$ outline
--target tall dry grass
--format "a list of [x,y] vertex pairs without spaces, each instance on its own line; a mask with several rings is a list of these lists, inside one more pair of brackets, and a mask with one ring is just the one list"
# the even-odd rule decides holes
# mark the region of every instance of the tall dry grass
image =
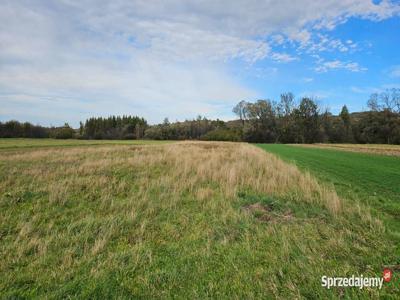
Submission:
[[4,155],[2,161],[17,161],[21,164],[27,164],[24,168],[11,168],[7,177],[0,185],[3,190],[12,183],[28,177],[29,184],[45,189],[49,194],[49,202],[65,203],[72,191],[84,190],[86,194],[97,195],[103,199],[110,199],[118,193],[129,190],[129,182],[118,180],[109,175],[119,167],[131,171],[139,185],[138,195],[145,197],[153,189],[162,187],[169,193],[179,196],[182,191],[186,191],[202,199],[211,197],[214,189],[209,188],[210,183],[217,185],[217,190],[225,197],[232,198],[241,190],[248,189],[256,193],[280,196],[290,194],[297,200],[323,205],[333,214],[339,213],[342,206],[341,200],[332,188],[319,184],[310,174],[300,172],[297,168],[258,148],[248,144],[208,142],[182,142],[158,146],[130,146],[87,148],[49,149]]
[[197,143],[186,142],[167,146],[158,156],[152,158],[160,161],[156,163],[167,164],[171,170],[163,179],[165,185],[179,189],[186,187],[192,191],[205,182],[211,181],[217,183],[223,194],[228,197],[234,197],[240,190],[249,189],[257,193],[282,196],[293,192],[300,201],[304,201],[321,204],[327,207],[331,213],[336,214],[341,210],[341,201],[334,190],[320,185],[309,173],[301,173],[294,165],[290,165],[256,147],[247,144],[227,143]]

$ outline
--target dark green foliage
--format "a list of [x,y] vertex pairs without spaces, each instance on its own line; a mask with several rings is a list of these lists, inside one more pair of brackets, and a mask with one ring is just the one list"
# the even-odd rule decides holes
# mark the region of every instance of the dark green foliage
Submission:
[[244,119],[242,128],[244,140],[250,142],[258,142],[273,143],[277,142],[290,143],[313,143],[321,140],[320,128],[321,116],[317,105],[311,98],[303,98],[298,106],[295,106],[293,93],[281,94],[281,103],[276,103],[270,100],[258,100],[254,103],[248,102],[240,102],[233,110],[239,117]]
[[217,129],[210,131],[204,135],[202,137],[203,140],[214,141],[239,141],[241,140],[241,136],[239,131],[236,131],[228,129]]
[[319,120],[320,122],[318,107],[316,103],[312,99],[308,98],[303,98],[300,104],[298,109],[295,109],[294,113],[297,125],[300,127],[300,137],[302,143],[312,143],[318,140],[319,124]]
[[245,117],[247,120],[243,130],[244,140],[251,142],[275,142],[277,139],[277,127],[276,108],[275,104],[268,100],[258,100],[254,103],[246,103],[247,106],[245,110]]
[[359,121],[354,124],[353,131],[355,134],[355,139],[360,143],[369,143],[392,144],[400,144],[400,114],[387,110],[382,111],[373,111],[367,112],[361,115]]
[[236,129],[231,127],[226,122],[219,120],[210,120],[199,115],[195,120],[188,120],[181,122],[170,123],[166,118],[162,124],[150,126],[145,133],[145,138],[157,140],[182,140],[195,139],[233,141],[237,141],[241,140],[240,132]]
[[50,129],[38,125],[34,125],[30,123],[26,122],[25,123],[21,123],[13,120],[3,123],[0,122],[0,138],[9,138],[13,137],[24,138],[45,138],[49,136]]
[[294,101],[294,96],[290,93],[282,94],[280,103],[276,103],[270,100],[259,100],[253,103],[241,101],[233,110],[242,122],[241,130],[244,141],[252,142],[275,143],[365,143],[400,144],[400,91],[395,90],[377,95],[372,95],[368,103],[372,111],[350,114],[348,108],[344,105],[339,115],[335,116],[327,111],[321,113],[317,103],[308,97],[303,97],[297,106]]
[[83,138],[90,139],[139,139],[144,136],[144,132],[148,125],[146,120],[142,118],[135,116],[111,116],[107,118],[97,117],[99,118],[91,118],[87,120],[84,125],[82,123],[80,130],[82,132]]
[[50,136],[51,138],[62,139],[70,139],[75,137],[75,132],[73,128],[72,128],[66,123],[63,127],[55,128],[50,132]]

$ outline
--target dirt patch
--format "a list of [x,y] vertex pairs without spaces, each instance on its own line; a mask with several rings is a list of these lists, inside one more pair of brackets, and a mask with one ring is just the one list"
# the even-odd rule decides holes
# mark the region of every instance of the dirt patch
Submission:
[[259,203],[253,203],[255,204],[251,204],[243,206],[242,209],[255,217],[258,221],[265,223],[276,223],[280,222],[289,221],[294,218],[293,213],[289,210],[288,210],[283,213],[279,213],[274,211],[274,209],[273,205],[266,205]]

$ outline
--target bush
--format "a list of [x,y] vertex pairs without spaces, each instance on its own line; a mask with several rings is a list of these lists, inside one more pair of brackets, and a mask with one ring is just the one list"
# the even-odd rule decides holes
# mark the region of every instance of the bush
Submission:
[[240,141],[241,137],[240,133],[236,130],[228,129],[216,129],[211,131],[210,131],[202,136],[201,138],[202,140],[213,141]]
[[75,134],[75,132],[73,128],[72,128],[67,124],[66,123],[63,127],[55,128],[53,130],[51,134],[52,139],[53,138],[60,139],[69,139],[74,138]]

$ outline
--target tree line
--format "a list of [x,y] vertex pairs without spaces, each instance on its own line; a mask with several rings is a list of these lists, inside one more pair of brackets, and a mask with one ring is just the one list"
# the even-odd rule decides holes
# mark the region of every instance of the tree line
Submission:
[[144,137],[144,133],[148,126],[147,121],[143,118],[135,116],[111,116],[107,118],[97,117],[99,118],[90,118],[84,123],[80,122],[79,135],[80,137],[86,139],[140,139]]
[[145,119],[135,116],[117,116],[90,118],[84,122],[80,122],[80,129],[73,129],[67,123],[60,127],[47,127],[14,121],[0,123],[0,137],[51,138],[111,139],[137,139],[180,140],[193,139],[227,141],[242,141],[264,143],[314,143],[318,142],[341,143],[375,143],[400,144],[400,89],[393,89],[378,93],[372,94],[367,103],[368,111],[350,113],[345,104],[338,115],[333,115],[327,110],[322,110],[314,99],[308,97],[304,97],[297,101],[292,93],[283,93],[278,102],[268,99],[251,102],[247,101],[241,101],[232,108],[238,119],[232,121],[212,120],[199,116],[195,119],[181,122],[170,122],[167,118],[160,124],[150,126]]
[[367,143],[400,144],[400,89],[391,89],[378,94],[372,94],[367,103],[368,111],[350,113],[345,104],[338,115],[333,115],[327,110],[322,110],[314,100],[308,97],[304,97],[297,101],[292,93],[283,93],[278,102],[269,99],[252,102],[242,101],[233,107],[233,111],[239,119],[233,121],[209,120],[200,116],[194,120],[170,123],[167,118],[162,124],[151,126],[145,131],[145,137],[152,139],[174,140],[193,139],[229,141],[242,141],[262,143]]
[[59,127],[46,127],[38,125],[34,125],[28,122],[23,123],[13,120],[3,123],[0,122],[0,138],[45,138],[68,139],[74,138],[83,139],[140,139],[144,137],[144,133],[148,126],[147,122],[145,119],[135,116],[111,116],[106,118],[99,117],[97,118],[90,118],[83,123],[81,121],[79,129],[74,129],[67,123]]
[[268,100],[260,100],[253,102],[240,101],[233,109],[242,123],[242,140],[252,142],[277,143],[315,143],[319,142],[340,143],[377,143],[400,144],[400,89],[393,90],[371,95],[368,103],[369,111],[350,113],[346,105],[343,106],[338,116],[333,115],[327,110],[322,111],[314,100],[305,96],[296,104],[293,94],[289,93],[282,94],[279,102]]
[[0,137],[3,138],[50,138],[67,139],[75,137],[75,130],[66,123],[62,126],[58,127],[46,127],[38,125],[34,125],[28,122],[23,123],[13,120],[4,123],[0,122]]

